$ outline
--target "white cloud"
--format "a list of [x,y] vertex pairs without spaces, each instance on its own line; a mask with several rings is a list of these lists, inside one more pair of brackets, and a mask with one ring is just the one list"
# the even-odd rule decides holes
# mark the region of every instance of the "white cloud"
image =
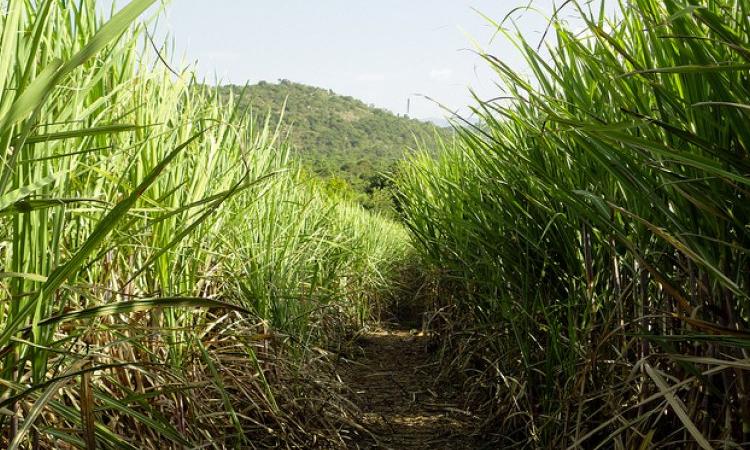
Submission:
[[434,69],[430,71],[429,75],[430,79],[440,82],[445,82],[450,81],[453,75],[453,70],[448,68],[442,68],[440,69]]
[[361,73],[356,76],[356,80],[362,82],[381,82],[386,79],[385,75],[381,73]]

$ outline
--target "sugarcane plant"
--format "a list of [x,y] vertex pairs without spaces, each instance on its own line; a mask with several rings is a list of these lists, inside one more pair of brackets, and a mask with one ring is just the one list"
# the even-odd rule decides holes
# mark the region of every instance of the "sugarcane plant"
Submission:
[[302,176],[268,111],[246,109],[195,79],[191,70],[172,67],[168,46],[155,43],[149,20],[138,22],[144,12],[159,17],[154,0],[135,0],[107,14],[94,0],[9,0],[0,16],[0,309],[0,447],[12,449],[48,447],[59,443],[80,448],[234,448],[255,443],[297,445],[320,441],[340,442],[338,423],[348,420],[346,405],[331,407],[302,424],[303,411],[317,411],[337,394],[327,387],[305,388],[304,381],[322,364],[306,357],[308,348],[349,323],[355,324],[388,290],[387,278],[409,251],[404,229],[393,222],[321,193],[318,185]]
[[[549,41],[543,47],[524,39],[509,19],[490,22],[525,58],[530,74],[522,75],[488,50],[481,54],[497,75],[503,92],[493,99],[476,98],[472,119],[455,121],[458,137],[433,158],[424,152],[403,165],[397,181],[405,220],[425,261],[443,285],[442,301],[455,314],[445,338],[451,365],[474,380],[472,397],[485,407],[485,430],[507,445],[529,448],[736,448],[750,444],[750,362],[747,351],[750,340],[749,192],[750,174],[747,127],[750,98],[750,25],[747,2],[735,0],[637,0],[629,2],[601,2],[596,9],[576,1],[566,2],[550,20]],[[559,17],[572,10],[582,19],[584,29],[572,32]]]

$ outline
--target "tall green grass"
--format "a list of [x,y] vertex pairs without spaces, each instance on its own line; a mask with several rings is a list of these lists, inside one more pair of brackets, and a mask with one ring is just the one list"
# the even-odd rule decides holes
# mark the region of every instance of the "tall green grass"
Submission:
[[565,3],[587,21],[585,31],[575,33],[553,20],[556,42],[543,51],[507,29],[508,23],[493,24],[525,56],[532,77],[523,77],[489,52],[483,56],[497,74],[503,91],[496,100],[478,100],[473,110],[480,122],[458,124],[456,142],[447,143],[439,157],[417,156],[402,168],[398,181],[405,219],[423,258],[441,280],[443,300],[453,316],[446,355],[473,380],[472,396],[484,403],[487,430],[509,448],[738,448],[750,444],[750,362],[747,351],[750,341],[750,227],[750,161],[747,126],[750,97],[750,25],[747,2],[735,0],[637,0],[618,4],[615,18],[591,13],[582,2]]
[[388,280],[409,251],[404,230],[396,224],[322,194],[315,182],[301,177],[275,127],[258,112],[244,110],[193,80],[189,70],[175,75],[153,52],[143,24],[133,24],[154,0],[134,0],[107,21],[98,16],[95,0],[10,0],[0,19],[0,265],[0,446],[12,449],[46,447],[58,442],[80,448],[231,448],[254,445],[341,444],[337,426],[348,419],[346,407],[331,400],[336,389],[303,381],[319,367],[306,351],[343,327],[363,320],[381,296],[387,295]]

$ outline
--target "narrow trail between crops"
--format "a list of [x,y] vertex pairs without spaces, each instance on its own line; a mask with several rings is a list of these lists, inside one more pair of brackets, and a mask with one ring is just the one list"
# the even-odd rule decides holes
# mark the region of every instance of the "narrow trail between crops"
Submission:
[[438,364],[432,356],[429,337],[398,326],[388,327],[362,335],[357,341],[358,350],[352,354],[350,359],[340,361],[337,368],[341,378],[353,392],[352,400],[361,410],[361,421],[374,437],[371,441],[352,443],[351,449],[471,449],[480,447],[470,438],[472,414],[461,409],[460,392],[449,386],[435,384],[435,376],[439,370]]

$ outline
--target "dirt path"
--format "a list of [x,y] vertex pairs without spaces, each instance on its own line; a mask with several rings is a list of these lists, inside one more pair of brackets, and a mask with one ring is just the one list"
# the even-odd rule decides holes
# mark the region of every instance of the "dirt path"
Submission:
[[337,368],[343,381],[348,384],[354,393],[353,401],[362,411],[362,422],[375,436],[376,441],[352,443],[351,449],[471,449],[478,448],[469,436],[471,416],[460,408],[456,393],[447,387],[435,387],[434,380],[437,368],[428,350],[429,338],[397,327],[364,334],[356,344],[362,349],[354,352],[351,360],[342,360]]

